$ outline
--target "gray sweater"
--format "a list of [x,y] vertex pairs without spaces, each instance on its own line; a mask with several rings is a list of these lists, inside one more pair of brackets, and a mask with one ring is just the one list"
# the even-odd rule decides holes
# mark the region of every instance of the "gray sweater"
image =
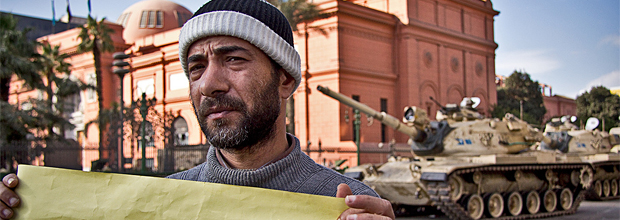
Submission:
[[366,185],[354,179],[344,176],[337,172],[316,163],[308,156],[302,152],[298,141],[296,137],[289,135],[294,138],[295,145],[291,153],[282,159],[262,167],[256,170],[243,170],[226,168],[220,164],[216,156],[216,148],[210,148],[205,162],[189,170],[173,174],[166,178],[198,181],[265,188],[294,192],[335,197],[337,190],[337,186],[342,183],[348,184],[354,195],[368,195],[379,197],[376,192]]

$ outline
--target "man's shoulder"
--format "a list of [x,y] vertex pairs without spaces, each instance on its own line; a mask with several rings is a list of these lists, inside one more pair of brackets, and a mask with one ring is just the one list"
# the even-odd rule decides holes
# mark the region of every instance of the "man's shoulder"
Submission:
[[355,179],[346,176],[332,169],[316,164],[320,168],[312,177],[308,179],[308,182],[304,184],[313,185],[317,187],[317,189],[322,189],[330,192],[324,192],[331,196],[335,196],[335,190],[339,184],[346,183],[351,189],[354,195],[369,195],[379,197],[377,193],[371,188],[367,185]]
[[205,181],[200,179],[201,177],[200,173],[203,171],[203,167],[207,164],[205,162],[201,164],[188,170],[183,171],[172,174],[166,177],[166,178],[175,179],[185,180],[200,181]]

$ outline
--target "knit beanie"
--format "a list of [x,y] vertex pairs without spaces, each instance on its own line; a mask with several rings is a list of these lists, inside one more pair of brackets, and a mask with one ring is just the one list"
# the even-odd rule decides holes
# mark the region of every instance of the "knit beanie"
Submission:
[[299,85],[301,80],[300,57],[294,47],[292,30],[286,18],[276,7],[265,1],[261,0],[211,0],[204,4],[183,26],[180,32],[179,41],[179,58],[184,71],[188,76],[187,61],[188,51],[193,42],[209,36],[233,36],[247,41],[261,50],[289,73],[295,80],[295,90]]

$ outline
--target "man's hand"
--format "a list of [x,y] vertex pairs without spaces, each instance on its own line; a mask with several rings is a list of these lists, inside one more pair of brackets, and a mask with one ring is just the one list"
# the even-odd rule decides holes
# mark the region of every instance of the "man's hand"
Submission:
[[2,183],[4,184],[0,184],[0,200],[3,202],[0,202],[0,219],[10,219],[13,215],[13,210],[10,208],[14,208],[18,206],[20,202],[20,200],[16,193],[12,190],[18,185],[18,177],[14,174],[8,174],[3,178]]
[[346,210],[340,215],[339,220],[379,220],[396,219],[390,202],[384,199],[378,198],[372,196],[364,195],[352,195],[352,192],[350,188],[347,184],[341,184],[338,186],[336,198],[345,198],[345,202],[350,208]]

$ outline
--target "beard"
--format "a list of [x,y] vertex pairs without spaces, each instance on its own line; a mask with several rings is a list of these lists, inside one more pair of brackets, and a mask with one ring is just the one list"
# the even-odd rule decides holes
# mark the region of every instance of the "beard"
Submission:
[[[272,77],[271,82],[255,92],[252,96],[252,101],[255,105],[251,111],[248,110],[247,104],[237,97],[232,97],[226,94],[220,94],[213,97],[206,97],[201,103],[199,108],[194,107],[201,129],[212,146],[225,150],[239,150],[250,149],[258,143],[267,140],[275,135],[275,124],[280,112],[281,102],[279,98],[278,86],[279,82],[278,77]],[[242,114],[240,118],[235,119],[225,118],[216,119],[209,123],[204,112],[213,106],[229,108]]]

